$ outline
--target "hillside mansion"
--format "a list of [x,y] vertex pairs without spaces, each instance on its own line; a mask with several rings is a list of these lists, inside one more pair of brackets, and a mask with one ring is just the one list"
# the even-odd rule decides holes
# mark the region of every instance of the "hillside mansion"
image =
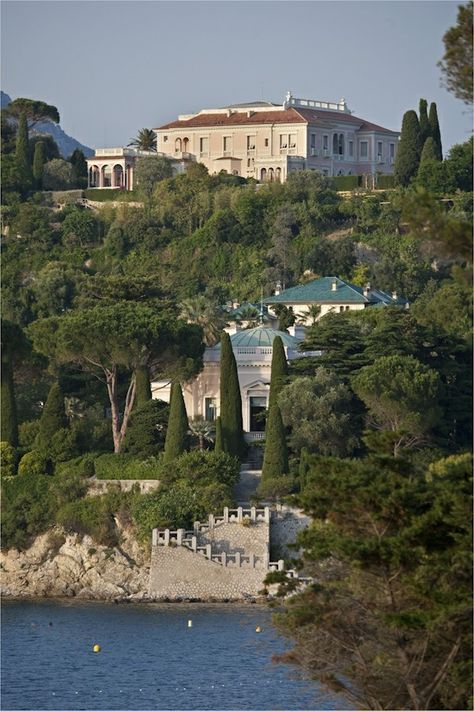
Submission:
[[[261,182],[272,181],[284,182],[291,171],[314,169],[327,176],[392,173],[398,144],[399,132],[387,129],[353,115],[343,98],[336,103],[294,98],[289,91],[282,105],[263,101],[238,104],[221,108],[208,108],[193,114],[178,116],[177,120],[156,128],[158,154],[170,159],[175,173],[183,172],[189,162],[197,161],[203,163],[211,174],[226,173],[255,179]],[[89,187],[133,189],[133,171],[136,160],[143,154],[130,148],[98,148],[95,155],[87,160],[89,172]]]

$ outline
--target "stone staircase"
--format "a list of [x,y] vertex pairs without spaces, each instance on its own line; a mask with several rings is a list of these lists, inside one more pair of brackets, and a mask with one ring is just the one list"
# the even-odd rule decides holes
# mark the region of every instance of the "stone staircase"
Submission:
[[150,596],[171,599],[240,599],[258,594],[268,573],[274,571],[284,571],[287,576],[305,581],[296,570],[285,570],[284,560],[269,561],[271,513],[269,506],[262,508],[240,506],[234,509],[224,508],[222,516],[209,515],[207,522],[195,522],[192,530],[154,529],[152,535],[152,552],[150,576]]

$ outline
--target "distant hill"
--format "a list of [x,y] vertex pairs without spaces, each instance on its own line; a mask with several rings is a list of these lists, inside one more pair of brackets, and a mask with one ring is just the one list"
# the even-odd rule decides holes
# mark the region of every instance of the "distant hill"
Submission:
[[[61,156],[65,158],[69,157],[75,149],[80,149],[86,157],[93,156],[94,150],[86,146],[64,132],[60,126],[49,121],[37,124],[30,132],[34,135],[49,135],[53,138],[57,145]],[[1,90],[0,95],[0,107],[5,108],[13,99]]]

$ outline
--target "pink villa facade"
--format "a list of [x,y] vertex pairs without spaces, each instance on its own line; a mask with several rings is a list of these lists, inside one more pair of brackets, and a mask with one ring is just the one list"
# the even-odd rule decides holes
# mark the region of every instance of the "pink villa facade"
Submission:
[[204,109],[197,113],[179,116],[177,120],[155,129],[157,136],[157,147],[161,154],[170,158],[195,160],[204,164],[212,175],[222,171],[247,178],[252,177],[259,181],[285,181],[291,171],[314,169],[326,176],[392,174],[400,132],[390,130],[354,116],[343,98],[338,103],[294,98],[289,91],[282,105],[261,101],[213,109]]
[[[140,151],[132,148],[119,147],[115,148],[100,148],[95,150],[95,155],[87,159],[88,171],[88,188],[134,190],[134,172],[137,160],[158,155],[164,155],[161,153]],[[171,159],[173,174],[185,172],[187,159],[165,156]]]

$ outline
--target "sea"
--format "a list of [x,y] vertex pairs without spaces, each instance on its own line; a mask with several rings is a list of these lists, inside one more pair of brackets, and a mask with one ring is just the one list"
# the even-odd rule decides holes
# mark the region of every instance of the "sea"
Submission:
[[[88,710],[174,710],[263,710],[310,710],[343,709],[340,700],[325,693],[318,685],[290,666],[272,662],[272,655],[288,649],[289,643],[271,625],[271,613],[265,606],[225,604],[115,604],[80,601],[4,601],[2,605],[1,683],[1,707],[3,711],[16,710]],[[93,652],[94,645],[100,645],[100,652]]]

